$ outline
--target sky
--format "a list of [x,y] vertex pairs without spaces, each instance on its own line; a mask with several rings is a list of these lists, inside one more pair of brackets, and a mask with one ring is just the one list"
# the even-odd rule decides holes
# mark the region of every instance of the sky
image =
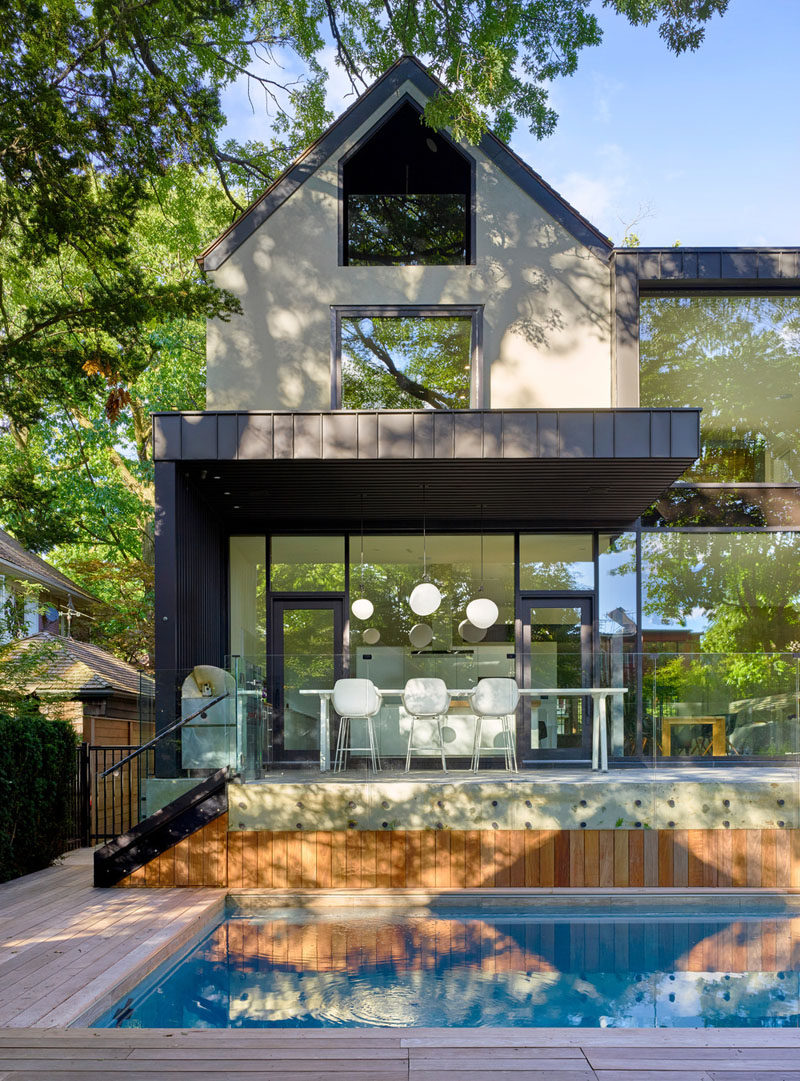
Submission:
[[[581,52],[577,74],[552,85],[550,99],[560,118],[554,134],[540,142],[520,126],[511,139],[512,148],[599,229],[619,244],[627,231],[637,233],[643,246],[799,246],[800,238],[800,0],[731,0],[727,14],[708,23],[705,41],[697,52],[674,57],[662,42],[655,27],[635,28],[596,2],[592,4],[605,33],[601,46]],[[238,82],[223,101],[229,119],[228,134],[240,138],[264,138],[263,120],[252,113],[243,84]],[[330,81],[330,106],[337,114],[352,103],[345,80],[334,69]]]

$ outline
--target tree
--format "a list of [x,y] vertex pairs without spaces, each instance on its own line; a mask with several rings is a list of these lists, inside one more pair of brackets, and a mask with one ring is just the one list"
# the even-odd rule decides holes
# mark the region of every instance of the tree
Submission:
[[[113,396],[103,376],[85,377],[56,398],[45,395],[37,403],[38,416],[8,421],[0,440],[0,518],[23,544],[34,551],[48,551],[51,560],[105,603],[95,615],[95,640],[128,660],[148,664],[152,654],[152,538],[154,501],[150,411],[204,406],[205,328],[203,316],[144,319],[130,334],[140,360],[128,376],[119,373]],[[152,196],[139,209],[128,240],[134,258],[144,272],[173,289],[188,289],[201,278],[194,257],[205,236],[221,227],[227,216],[224,195],[217,185],[183,165],[154,182]],[[42,290],[61,288],[53,264],[41,269]],[[74,265],[72,281],[80,288],[80,270]]]

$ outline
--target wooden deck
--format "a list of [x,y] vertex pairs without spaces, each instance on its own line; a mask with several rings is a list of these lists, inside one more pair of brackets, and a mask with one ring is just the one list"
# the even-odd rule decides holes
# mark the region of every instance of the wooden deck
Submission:
[[190,1078],[194,1081],[361,1081],[800,1081],[800,1031],[795,1030],[663,1030],[465,1029],[461,1030],[387,1029],[345,1030],[68,1030],[17,1029],[0,1031],[0,1081],[86,1081],[115,1078],[144,1081]]
[[0,886],[0,1027],[57,1027],[71,1024],[96,1002],[105,1000],[115,988],[120,995],[216,916],[224,904],[225,891],[211,888],[143,891],[97,890],[92,887],[92,851],[84,850],[69,854],[61,864]]
[[166,1030],[65,1028],[97,1003],[120,994],[214,917],[224,901],[224,889],[94,890],[91,886],[91,852],[70,855],[61,865],[0,886],[0,1081],[90,1081],[116,1077],[144,1081],[190,1078],[196,1081],[346,1081],[569,1081],[800,1081],[800,1029],[649,1030],[507,1029],[286,1029]]

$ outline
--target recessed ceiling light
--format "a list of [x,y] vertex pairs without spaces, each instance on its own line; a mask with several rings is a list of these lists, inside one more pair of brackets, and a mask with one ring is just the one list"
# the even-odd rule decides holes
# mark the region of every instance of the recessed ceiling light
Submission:
[[240,509],[240,506],[235,504],[233,509]]
[[217,480],[221,479],[220,476],[221,475],[214,475],[213,479]]
[[225,491],[224,494],[225,496],[229,496],[231,494],[230,491]]

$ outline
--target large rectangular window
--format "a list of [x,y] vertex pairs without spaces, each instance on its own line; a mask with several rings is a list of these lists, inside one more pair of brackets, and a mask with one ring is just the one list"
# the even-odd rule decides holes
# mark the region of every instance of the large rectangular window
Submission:
[[701,482],[753,481],[771,483],[796,482],[800,474],[800,296],[728,294],[667,294],[642,296],[640,314],[640,398],[642,406],[701,406],[701,457],[686,476]]
[[478,390],[476,381],[479,367],[479,313],[473,308],[393,309],[335,309],[334,409],[465,409],[477,404]]

